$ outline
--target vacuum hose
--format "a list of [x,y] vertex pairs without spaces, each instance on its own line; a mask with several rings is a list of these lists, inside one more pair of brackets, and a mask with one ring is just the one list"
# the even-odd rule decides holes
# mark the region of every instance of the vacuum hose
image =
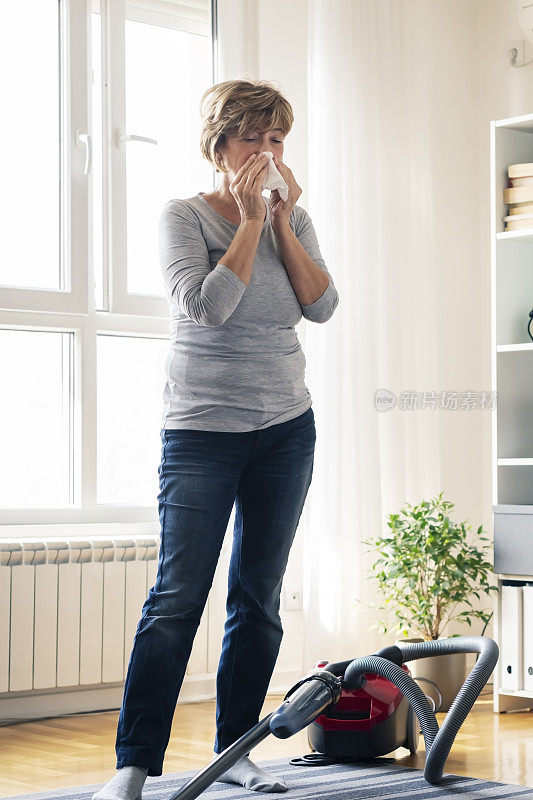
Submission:
[[[344,671],[343,685],[349,689],[359,688],[364,682],[364,673],[373,673],[384,677],[396,685],[408,700],[419,721],[425,742],[426,758],[424,777],[431,784],[441,783],[445,763],[457,733],[496,665],[499,653],[498,645],[487,636],[450,638],[389,647],[379,652],[387,656],[378,654],[352,660]],[[455,653],[479,653],[479,658],[452,704],[440,728],[426,696],[412,678],[401,668],[401,664],[422,658]],[[347,662],[328,664],[324,669],[334,673]]]

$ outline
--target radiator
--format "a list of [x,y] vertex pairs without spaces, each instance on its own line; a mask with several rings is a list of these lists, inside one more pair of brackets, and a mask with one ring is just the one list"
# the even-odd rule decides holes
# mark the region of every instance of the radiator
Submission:
[[118,538],[97,538],[71,540],[52,538],[44,540],[0,540],[0,693],[117,683],[125,679],[134,638],[144,602],[156,580],[159,537],[122,537]]

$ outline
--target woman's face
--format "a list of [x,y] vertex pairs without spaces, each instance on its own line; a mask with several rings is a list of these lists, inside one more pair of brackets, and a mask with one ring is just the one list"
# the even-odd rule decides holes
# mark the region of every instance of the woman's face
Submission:
[[280,129],[272,129],[264,132],[255,131],[249,132],[241,136],[226,136],[226,144],[220,148],[222,162],[229,171],[231,179],[251,155],[267,151],[273,152],[275,164],[283,159],[284,135]]

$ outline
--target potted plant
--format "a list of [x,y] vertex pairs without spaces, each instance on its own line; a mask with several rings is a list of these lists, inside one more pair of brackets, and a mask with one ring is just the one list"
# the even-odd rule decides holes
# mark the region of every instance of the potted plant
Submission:
[[[440,638],[452,622],[462,622],[470,626],[475,618],[484,622],[484,632],[493,613],[476,608],[482,593],[487,595],[498,588],[489,582],[494,568],[487,558],[491,548],[480,524],[473,540],[468,534],[471,524],[453,522],[447,513],[455,504],[442,499],[443,491],[433,499],[412,507],[408,502],[395,514],[390,514],[387,524],[390,529],[385,535],[363,541],[379,554],[369,573],[377,580],[384,602],[378,609],[391,611],[395,619],[393,625],[381,620],[379,627],[380,632],[397,631],[404,642],[408,636],[418,641]],[[466,654],[428,657],[418,662],[415,673],[437,684],[442,696],[441,710],[447,710],[464,682],[466,675]]]

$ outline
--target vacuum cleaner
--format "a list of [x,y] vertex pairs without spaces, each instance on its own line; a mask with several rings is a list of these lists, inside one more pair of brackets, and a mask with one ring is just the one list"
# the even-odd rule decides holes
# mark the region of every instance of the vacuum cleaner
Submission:
[[[420,726],[425,742],[426,757],[424,777],[428,783],[436,785],[442,781],[444,765],[458,731],[495,667],[499,653],[498,645],[487,636],[448,638],[417,643],[388,646],[372,655],[340,662],[321,662],[290,689],[279,708],[266,716],[225,750],[174,794],[168,800],[193,800],[236,762],[270,734],[284,740],[307,727],[308,743],[314,752],[290,761],[293,765],[306,765],[363,761],[389,753],[402,746],[416,753]],[[478,653],[476,663],[452,704],[440,728],[429,701],[409,672],[406,663],[422,658],[454,653]]]

